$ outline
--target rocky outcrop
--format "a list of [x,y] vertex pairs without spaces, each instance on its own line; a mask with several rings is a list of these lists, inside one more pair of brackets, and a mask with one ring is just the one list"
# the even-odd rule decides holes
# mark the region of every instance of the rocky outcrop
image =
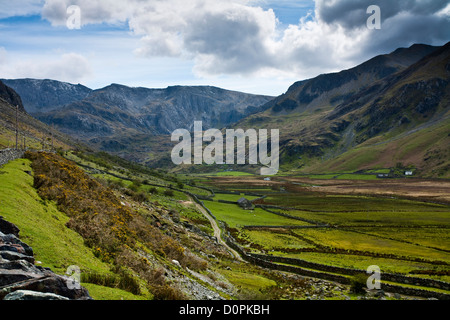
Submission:
[[0,300],[90,300],[92,299],[86,289],[80,286],[75,286],[73,280],[68,277],[57,275],[48,268],[39,267],[34,264],[35,260],[32,248],[19,239],[19,234],[20,230],[13,224],[0,217]]
[[22,100],[18,93],[14,90],[0,81],[0,98],[4,100],[12,106],[18,106],[21,112],[25,112],[24,106],[23,105]]

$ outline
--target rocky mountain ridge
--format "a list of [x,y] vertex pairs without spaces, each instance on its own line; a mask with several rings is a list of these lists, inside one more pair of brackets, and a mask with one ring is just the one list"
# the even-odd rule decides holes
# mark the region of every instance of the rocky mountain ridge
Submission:
[[120,132],[124,129],[130,129],[140,133],[161,134],[167,134],[178,128],[192,128],[194,120],[202,120],[205,127],[221,127],[229,125],[251,114],[261,111],[261,106],[274,97],[253,95],[209,86],[175,86],[162,89],[152,89],[140,87],[129,87],[117,84],[112,84],[102,89],[92,90],[80,85],[74,85],[50,80],[20,79],[3,81],[14,89],[23,97],[25,109],[37,118],[48,124],[55,124],[61,131],[81,137],[86,136],[103,136]]
[[0,99],[2,99],[7,103],[14,107],[18,105],[20,112],[25,112],[21,97],[17,94],[17,92],[8,86],[6,85],[1,81],[0,82]]
[[73,85],[68,83],[46,79],[42,80],[36,79],[17,79],[13,80],[7,79],[1,79],[6,85],[14,89],[19,94],[22,99],[25,109],[31,114],[38,112],[43,112],[50,111],[62,106],[85,98],[92,90],[82,85]]
[[226,127],[252,114],[262,111],[262,106],[274,97],[248,94],[209,86],[174,86],[163,89],[153,89],[112,84],[102,89],[92,90],[80,85],[74,85],[51,80],[17,79],[19,80],[4,80],[23,96],[25,109],[37,119],[72,137],[90,145],[96,149],[113,153],[129,160],[147,163],[167,150],[171,132],[179,128],[192,129],[195,120],[201,120],[205,129]]
[[[300,81],[292,85],[286,93],[276,98],[251,95],[208,86],[193,87],[177,86],[160,89],[135,88],[114,84],[101,89],[90,91],[66,104],[49,111],[45,102],[41,101],[42,109],[32,114],[44,123],[53,124],[62,131],[101,150],[110,152],[130,160],[158,167],[170,165],[170,133],[179,128],[191,129],[195,120],[202,120],[204,129],[229,127],[248,128],[280,129],[281,166],[285,169],[293,169],[353,171],[374,167],[391,167],[400,162],[420,168],[429,176],[441,176],[446,173],[449,165],[445,159],[449,143],[447,137],[440,134],[448,120],[449,92],[449,44],[439,47],[417,44],[407,48],[400,48],[388,54],[378,56],[356,67],[336,73],[320,75],[312,79]],[[428,130],[426,134],[420,134],[421,130]]]
[[[280,128],[282,157],[284,164],[289,163],[295,168],[338,170],[359,170],[376,166],[391,167],[399,161],[427,171],[431,163],[425,165],[425,159],[429,159],[431,153],[437,160],[433,165],[441,167],[435,173],[427,172],[434,175],[448,172],[448,164],[444,159],[449,144],[448,137],[444,136],[435,137],[449,119],[450,43],[439,48],[422,45],[415,45],[408,48],[399,49],[388,55],[378,56],[355,68],[338,73],[320,76],[313,79],[296,83],[283,95],[268,103],[266,111],[250,116],[235,125],[250,128],[253,126]],[[428,130],[426,134],[417,134],[422,130]],[[369,149],[371,145],[378,148]]]

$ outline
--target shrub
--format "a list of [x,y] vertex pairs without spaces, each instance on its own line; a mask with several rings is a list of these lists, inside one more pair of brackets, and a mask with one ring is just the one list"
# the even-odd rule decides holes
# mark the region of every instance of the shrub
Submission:
[[154,194],[158,194],[158,189],[156,187],[152,187],[149,189],[149,193]]
[[108,186],[113,189],[120,190],[126,186],[122,180],[108,180]]
[[141,293],[140,287],[138,281],[131,275],[127,272],[123,271],[121,274],[119,282],[118,287],[122,289],[132,293],[136,295],[140,295]]
[[170,197],[174,196],[174,194],[173,190],[169,189],[167,189],[162,193],[165,195]]
[[139,193],[135,193],[132,195],[132,199],[137,202],[145,202],[149,200],[147,194],[143,192],[137,192]]
[[105,274],[94,272],[87,272],[81,274],[81,282],[94,284],[113,288],[117,288],[119,281],[119,277],[115,274]]
[[184,265],[185,263],[189,269],[196,271],[203,271],[207,270],[208,266],[208,265],[207,261],[204,260],[192,255],[188,255],[190,256],[186,256],[185,261],[183,261]]
[[[135,294],[140,294],[140,286],[134,275],[138,276],[147,281],[149,286],[153,288],[157,299],[184,299],[184,295],[179,290],[171,288],[167,285],[162,275],[152,274],[152,265],[136,252],[143,246],[170,259],[174,259],[200,270],[207,267],[206,263],[185,257],[184,247],[177,241],[163,233],[157,228],[153,227],[147,219],[127,206],[123,206],[111,188],[99,183],[90,177],[74,163],[63,158],[56,154],[46,153],[33,153],[27,152],[26,157],[32,161],[32,167],[34,171],[34,185],[42,199],[55,201],[59,210],[63,212],[70,218],[66,226],[78,232],[97,257],[117,267],[113,272],[117,275],[108,275],[88,274],[85,281],[96,282],[111,286],[116,286]],[[130,195],[139,199],[147,199],[147,194],[134,192],[126,187]],[[121,181],[109,183],[120,188]],[[170,196],[174,194],[172,190],[166,190],[165,194]]]
[[133,183],[134,184],[129,185],[128,188],[130,190],[133,192],[138,192],[139,188],[139,186],[138,186]]
[[151,290],[155,300],[187,300],[187,297],[178,289],[172,288],[166,284],[164,285],[158,286],[154,286]]
[[363,274],[357,274],[351,278],[350,288],[350,292],[357,294],[364,294],[367,292],[365,291],[367,279],[367,275]]

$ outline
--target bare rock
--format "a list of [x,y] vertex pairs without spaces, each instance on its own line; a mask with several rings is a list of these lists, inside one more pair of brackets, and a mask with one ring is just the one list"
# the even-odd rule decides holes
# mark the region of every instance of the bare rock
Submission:
[[20,232],[19,228],[13,224],[5,220],[4,220],[2,216],[0,216],[0,232],[2,232],[4,234],[12,234],[16,236],[17,237],[19,236],[19,232]]
[[35,300],[69,300],[68,298],[58,295],[51,293],[45,293],[33,291],[25,290],[17,290],[7,295],[3,300],[19,300],[23,301],[28,300],[26,301]]
[[[18,239],[18,228],[2,219],[0,222],[1,227],[0,236],[0,299],[17,300],[92,300],[87,289],[80,286],[74,286],[71,278],[53,273],[50,269],[37,266],[34,265],[34,256],[32,248]],[[13,232],[7,234],[2,232]]]

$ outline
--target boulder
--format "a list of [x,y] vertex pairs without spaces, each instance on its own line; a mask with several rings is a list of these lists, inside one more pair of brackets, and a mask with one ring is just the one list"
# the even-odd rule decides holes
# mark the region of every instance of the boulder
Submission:
[[20,270],[26,272],[34,273],[38,274],[42,272],[44,268],[35,266],[35,265],[27,261],[23,260],[10,261],[5,259],[1,260],[0,261],[0,270]]
[[[4,233],[0,231],[0,246],[5,245],[15,245],[16,248],[22,247],[23,248],[23,252],[25,254],[32,257],[34,254],[32,248],[26,244],[21,241],[16,235],[12,234],[4,234]],[[18,250],[18,251],[22,251],[22,250]]]
[[[42,275],[21,270],[12,270],[0,269],[0,288],[3,287],[9,286],[18,283],[32,279],[40,278]],[[1,298],[1,294],[0,292],[0,296]]]
[[73,279],[53,273],[50,269],[34,265],[34,256],[32,248],[18,239],[19,229],[3,219],[0,220],[0,299],[13,300],[92,300],[87,290],[83,287],[73,288]]
[[0,244],[0,251],[10,251],[18,253],[25,254],[25,251],[23,247],[19,245],[15,244]]
[[0,251],[0,257],[9,261],[24,260],[29,262],[34,263],[34,257],[19,253],[12,251]]
[[375,297],[379,297],[380,298],[385,296],[385,292],[382,290],[378,290],[374,295]]
[[183,268],[182,267],[179,261],[177,260],[172,260],[172,263],[179,267],[179,268]]
[[80,287],[79,289],[69,288],[69,283],[72,283],[72,279],[57,275],[49,271],[46,271],[47,275],[30,279],[5,286],[0,290],[0,299],[1,299],[13,292],[20,290],[24,290],[35,291],[45,293],[51,293],[65,297],[72,300],[92,300],[86,288]]
[[0,232],[2,232],[4,234],[12,234],[16,236],[17,237],[19,236],[19,232],[20,232],[19,228],[13,224],[5,220],[4,219],[1,215],[0,218]]
[[23,300],[21,301],[28,300],[26,301],[35,300],[69,300],[68,298],[58,295],[51,293],[45,293],[33,291],[25,290],[19,290],[11,293],[6,296],[3,300]]

